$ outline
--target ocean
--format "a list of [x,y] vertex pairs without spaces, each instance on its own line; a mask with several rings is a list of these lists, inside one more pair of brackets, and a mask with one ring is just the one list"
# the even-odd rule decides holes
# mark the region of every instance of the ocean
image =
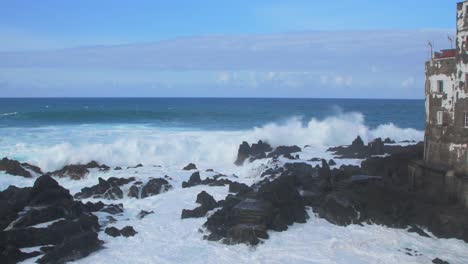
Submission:
[[[92,170],[84,179],[55,178],[74,195],[83,188],[97,184],[99,178],[108,179],[112,177],[124,178],[133,177],[144,183],[153,178],[167,178],[174,188],[167,192],[143,199],[128,198],[129,185],[121,187],[125,197],[116,201],[91,198],[82,201],[123,203],[124,213],[114,216],[118,222],[111,224],[119,229],[130,224],[139,234],[130,238],[113,238],[100,231],[99,238],[105,242],[105,247],[76,263],[153,263],[329,263],[430,263],[433,258],[440,257],[452,263],[465,263],[468,245],[461,240],[428,238],[403,230],[374,225],[336,226],[308,211],[310,217],[305,224],[294,224],[284,232],[269,232],[269,238],[256,248],[241,244],[228,246],[221,243],[204,240],[203,225],[207,217],[181,220],[182,209],[195,208],[197,194],[205,190],[218,201],[229,195],[228,186],[210,186],[202,185],[190,188],[181,188],[182,182],[187,181],[193,171],[181,170],[190,162],[195,163],[202,178],[212,177],[218,173],[225,174],[228,179],[251,185],[262,180],[261,173],[269,166],[274,166],[268,159],[255,161],[239,167],[234,165],[239,145],[243,141],[253,142],[264,140],[274,146],[285,145],[297,145],[301,147],[300,160],[292,161],[281,157],[279,162],[304,162],[314,166],[321,163],[309,160],[319,157],[328,160],[334,158],[327,147],[348,144],[359,134],[366,142],[378,137],[390,137],[396,141],[424,139],[424,100],[277,99],[171,98],[75,98],[14,99],[2,98],[0,102],[0,155],[37,165],[46,171],[59,169],[68,164],[84,163],[94,160],[112,167],[109,171]],[[12,176],[0,172],[0,191],[11,185],[22,187],[32,186],[36,179]],[[348,159],[335,159],[337,165],[359,165],[362,160]],[[155,212],[142,219],[137,217],[141,210]],[[106,213],[97,213],[99,220],[106,223]],[[33,263],[37,258],[28,259],[25,263]],[[121,166],[123,170],[113,170],[113,166]],[[143,167],[128,167],[142,163]],[[30,252],[36,248],[21,249]]]
[[222,167],[231,166],[237,152],[238,145],[243,141],[253,142],[264,140],[274,145],[299,145],[330,146],[348,144],[359,134],[367,141],[377,137],[388,137],[398,140],[422,140],[422,131],[424,127],[424,100],[319,99],[213,98],[52,98],[22,99],[2,98],[0,102],[0,155],[35,164],[47,170],[58,169],[70,163],[83,163],[93,160],[115,166],[127,166],[144,162],[168,165],[179,165],[186,162],[198,162],[209,163]]
[[253,142],[264,140],[274,145],[299,145],[330,146],[348,144],[359,134],[367,141],[377,137],[388,137],[398,140],[422,140],[424,124],[424,100],[316,99],[292,99],[196,98],[54,98],[20,99],[2,98],[0,102],[0,155],[35,164],[47,170],[54,170],[70,163],[83,163],[93,160],[113,166],[127,166],[140,163],[152,163],[166,165],[178,165],[189,162],[201,162],[225,168],[231,166],[237,152],[238,145],[243,141]]

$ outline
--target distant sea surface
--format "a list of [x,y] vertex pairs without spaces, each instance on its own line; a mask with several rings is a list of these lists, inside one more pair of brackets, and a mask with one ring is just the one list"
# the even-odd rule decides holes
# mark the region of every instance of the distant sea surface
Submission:
[[248,129],[271,122],[280,122],[292,117],[300,118],[306,122],[312,118],[322,119],[342,113],[356,112],[362,114],[368,127],[374,128],[382,124],[392,123],[399,127],[424,130],[424,100],[383,100],[361,99],[297,99],[227,98],[33,98],[22,99],[16,98],[0,98],[0,127],[31,127],[92,124],[142,124],[162,128],[170,128],[208,130],[231,130]]

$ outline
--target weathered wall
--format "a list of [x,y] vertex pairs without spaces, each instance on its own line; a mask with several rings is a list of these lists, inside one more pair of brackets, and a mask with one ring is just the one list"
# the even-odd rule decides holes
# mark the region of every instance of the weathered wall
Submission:
[[[425,161],[433,165],[439,166],[448,170],[453,170],[468,173],[468,128],[465,128],[464,115],[468,110],[468,78],[468,1],[457,4],[457,18],[456,57],[452,58],[434,59],[426,63],[426,120],[425,143]],[[443,124],[437,124],[437,112],[443,111]],[[444,89],[443,93],[439,93],[437,83],[440,80],[444,82]]]

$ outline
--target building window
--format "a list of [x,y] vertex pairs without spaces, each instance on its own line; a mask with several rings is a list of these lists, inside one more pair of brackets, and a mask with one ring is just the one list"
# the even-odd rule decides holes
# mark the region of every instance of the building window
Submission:
[[437,81],[437,92],[439,93],[443,93],[444,91],[444,82],[442,80],[438,80],[440,81]]
[[468,128],[468,112],[464,112],[464,127],[467,128]]
[[437,123],[438,125],[442,125],[443,123],[443,118],[444,114],[443,111],[438,111],[437,114]]

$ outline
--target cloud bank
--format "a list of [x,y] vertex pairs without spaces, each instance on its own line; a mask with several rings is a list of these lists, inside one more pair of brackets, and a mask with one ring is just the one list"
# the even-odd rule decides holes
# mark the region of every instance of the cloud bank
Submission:
[[89,47],[46,51],[24,52],[0,52],[0,89],[3,96],[70,96],[218,96],[259,97],[263,96],[282,97],[422,98],[424,87],[424,62],[429,56],[427,46],[429,39],[435,43],[436,48],[448,47],[447,34],[454,33],[447,30],[413,30],[409,31],[312,31],[280,34],[189,37],[151,43]]

